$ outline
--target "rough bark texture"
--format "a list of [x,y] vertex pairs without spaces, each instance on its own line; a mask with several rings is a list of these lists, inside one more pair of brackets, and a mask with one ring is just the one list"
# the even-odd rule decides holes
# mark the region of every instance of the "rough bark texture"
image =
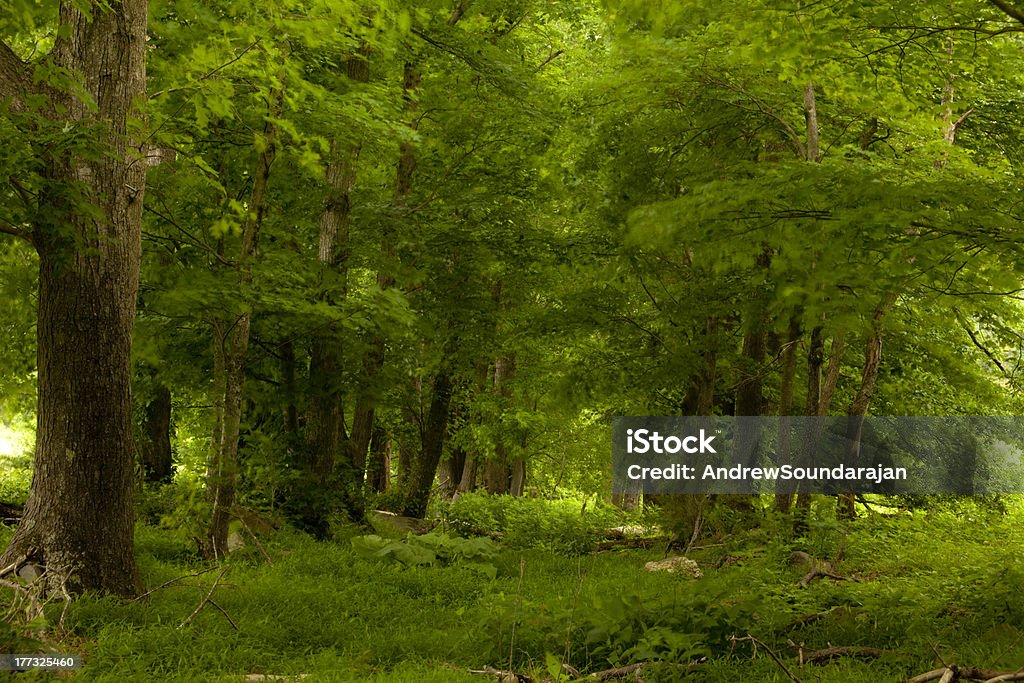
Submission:
[[466,453],[463,449],[459,448],[454,450],[449,458],[443,460],[439,463],[437,479],[441,494],[444,498],[448,499],[452,498],[459,488],[461,477],[465,467],[466,457]]
[[[145,35],[147,8],[145,0],[113,2],[107,10],[94,3],[89,19],[79,10],[81,3],[61,3],[60,22],[67,30],[56,39],[51,56],[56,65],[78,74],[95,103],[95,112],[69,93],[47,92],[51,102],[65,107],[59,117],[70,125],[90,126],[103,153],[84,159],[64,156],[46,159],[48,179],[58,188],[77,184],[97,210],[91,213],[56,196],[40,196],[40,218],[31,235],[40,259],[38,311],[38,409],[34,475],[23,518],[0,562],[3,567],[30,559],[45,567],[48,583],[75,592],[92,590],[130,596],[139,586],[133,546],[133,453],[130,396],[130,354],[140,263],[140,233],[145,169],[139,144],[129,139],[128,121],[133,115],[133,102],[145,96]],[[15,111],[27,89],[35,87],[28,71],[7,46],[0,43],[0,97],[10,96]]]
[[457,489],[458,493],[463,493],[472,491],[476,488],[477,482],[477,461],[474,455],[467,454],[464,463],[463,468]]
[[818,411],[819,417],[828,415],[835,392],[837,388],[845,342],[845,332],[840,331],[833,336],[828,367],[823,384],[821,388]]

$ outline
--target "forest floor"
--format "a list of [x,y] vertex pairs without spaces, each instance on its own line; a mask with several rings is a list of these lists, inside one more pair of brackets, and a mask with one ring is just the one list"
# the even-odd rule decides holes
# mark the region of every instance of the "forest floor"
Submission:
[[[641,671],[644,681],[898,681],[948,664],[1011,671],[1024,667],[1024,572],[1024,520],[1020,508],[997,514],[974,507],[885,517],[871,513],[848,525],[814,520],[806,537],[791,538],[779,519],[766,518],[758,528],[718,539],[690,552],[704,576],[643,572],[644,563],[664,557],[664,549],[612,551],[569,556],[542,549],[501,548],[493,559],[494,579],[477,565],[410,566],[365,557],[352,543],[356,530],[324,543],[286,529],[262,538],[273,566],[253,544],[233,554],[219,569],[181,579],[135,602],[85,596],[69,609],[59,630],[60,605],[50,605],[46,637],[55,651],[82,653],[86,665],[73,678],[85,681],[229,681],[260,673],[309,681],[485,682],[497,677],[470,670],[510,669],[535,681],[571,680],[570,671],[592,672],[636,662],[650,662]],[[152,587],[210,568],[195,557],[194,545],[172,531],[141,525],[136,536],[144,585]],[[799,551],[829,563],[829,572],[849,580],[820,576],[801,587],[809,568]],[[832,646],[878,649],[853,651],[812,664],[810,653]],[[190,618],[219,576],[212,603]],[[677,665],[700,661],[687,670]]]

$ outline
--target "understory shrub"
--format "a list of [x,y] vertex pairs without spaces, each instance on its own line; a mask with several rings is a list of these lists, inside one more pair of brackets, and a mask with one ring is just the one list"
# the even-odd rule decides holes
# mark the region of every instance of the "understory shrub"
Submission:
[[624,512],[603,503],[590,501],[585,505],[580,499],[548,500],[477,493],[466,493],[441,510],[442,521],[451,529],[462,534],[498,535],[506,546],[514,548],[535,548],[566,555],[577,555],[590,552],[598,540],[604,536],[605,530],[623,523]]

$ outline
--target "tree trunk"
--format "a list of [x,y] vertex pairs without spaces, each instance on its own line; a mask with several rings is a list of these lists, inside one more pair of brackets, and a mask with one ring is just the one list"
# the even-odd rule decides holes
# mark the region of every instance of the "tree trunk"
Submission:
[[369,447],[369,457],[367,467],[367,485],[372,493],[383,493],[391,488],[391,441],[385,429],[379,424],[375,426]]
[[42,91],[51,101],[50,114],[69,125],[82,125],[101,132],[103,151],[87,158],[58,157],[45,159],[50,180],[57,186],[77,185],[96,209],[70,205],[59,194],[41,197],[40,217],[30,237],[39,252],[37,435],[33,478],[23,518],[0,562],[0,567],[32,561],[44,567],[48,586],[78,592],[89,590],[131,596],[139,586],[133,543],[133,446],[130,395],[131,332],[134,321],[140,262],[140,235],[145,169],[139,143],[129,139],[128,122],[135,115],[134,104],[145,97],[145,51],[147,6],[145,0],[130,0],[110,4],[61,2],[59,13],[61,25],[51,55],[54,65],[80,77],[83,90],[93,99],[94,109],[71,94],[49,90],[34,83],[29,69],[0,41],[0,99],[11,98],[10,105],[16,111],[30,90]]
[[461,477],[465,467],[466,458],[466,453],[463,449],[459,448],[453,451],[450,457],[441,461],[438,467],[438,483],[442,496],[450,500],[459,489]]
[[475,456],[467,453],[464,463],[457,491],[459,494],[475,490],[477,483],[477,461]]
[[[378,378],[384,365],[385,357],[385,340],[378,334],[369,339],[369,349],[363,363],[360,391],[356,401],[350,446],[352,463],[365,463],[366,451],[374,425]],[[394,207],[404,209],[412,189],[412,181],[417,163],[415,143],[403,140],[399,145],[399,155],[395,179]],[[381,234],[381,248],[383,264],[377,274],[377,287],[383,291],[395,286],[394,261],[397,256],[395,240],[392,227],[386,221]],[[419,120],[415,115],[417,107],[416,92],[419,87],[421,76],[417,63],[405,63],[403,75],[403,96],[408,120],[406,124],[411,131],[417,131]]]
[[412,480],[408,492],[403,514],[410,517],[421,518],[425,516],[431,490],[443,450],[445,440],[447,433],[452,387],[450,371],[442,366],[435,377],[432,390],[431,403],[424,431],[421,456],[414,465]]
[[[804,414],[808,416],[816,416],[820,414],[821,400],[821,375],[823,363],[823,328],[818,324],[812,330],[808,347],[807,360],[808,373],[807,384],[807,391]],[[804,440],[799,453],[800,466],[809,466],[819,436],[817,432],[819,425],[817,421],[811,420],[808,424]],[[805,531],[811,504],[811,495],[804,486],[800,486],[796,503],[797,514],[794,527],[798,534]]]
[[145,440],[141,448],[144,479],[150,483],[169,483],[173,477],[173,465],[170,434],[172,410],[171,393],[168,387],[156,380],[152,399],[146,407],[143,431]]
[[[782,372],[778,413],[780,417],[780,432],[778,448],[779,462],[788,464],[791,454],[790,424],[788,417],[792,410],[794,396],[794,384],[796,369],[796,350],[801,337],[800,315],[796,313],[791,316],[786,344],[782,354]],[[775,510],[781,513],[788,513],[792,506],[794,494],[788,491],[784,491],[777,494],[775,500]]]
[[829,363],[825,378],[824,384],[821,390],[818,412],[818,416],[827,416],[829,412],[834,395],[837,388],[845,342],[845,332],[839,330],[832,338]]
[[510,495],[517,497],[521,497],[524,492],[527,473],[526,461],[521,458],[517,458],[512,462],[511,469],[511,473],[509,491]]
[[[865,356],[860,387],[847,412],[846,455],[845,465],[856,467],[859,456],[863,425],[877,381],[882,352],[883,330],[883,318],[895,302],[895,295],[887,295],[873,314],[865,352]],[[837,501],[837,518],[842,519],[853,519],[855,512],[854,506],[855,498],[852,493],[839,494]]]
[[[366,451],[371,436],[368,430],[353,431],[353,438],[360,438],[362,459],[355,467],[343,448],[345,433],[342,409],[342,349],[337,335],[327,328],[313,338],[310,347],[309,387],[310,391],[305,440],[312,453],[305,461],[306,471],[304,475],[306,490],[297,493],[304,499],[295,502],[302,511],[303,525],[320,539],[328,536],[328,515],[339,506],[350,520],[360,522],[364,519],[362,490]],[[347,298],[351,196],[355,183],[360,143],[342,144],[335,140],[331,144],[327,173],[327,199],[319,219],[318,260],[320,266],[318,299],[333,304]],[[348,78],[357,83],[366,83],[369,77],[368,51],[364,49],[346,61],[345,72]],[[330,274],[336,284],[325,285]],[[352,438],[347,442],[352,449]]]
[[[235,315],[220,316],[212,320],[215,370],[213,403],[216,411],[215,425],[207,474],[207,492],[213,508],[202,551],[207,557],[220,558],[227,553],[228,528],[235,500],[238,472],[238,448],[246,362],[251,322],[250,312],[244,311]],[[252,265],[266,208],[267,191],[271,169],[277,153],[277,128],[273,121],[280,113],[283,101],[283,91],[279,91],[272,96],[263,131],[265,149],[258,155],[249,202],[249,213],[242,226],[241,247],[235,266],[239,290],[244,293],[252,284]]]

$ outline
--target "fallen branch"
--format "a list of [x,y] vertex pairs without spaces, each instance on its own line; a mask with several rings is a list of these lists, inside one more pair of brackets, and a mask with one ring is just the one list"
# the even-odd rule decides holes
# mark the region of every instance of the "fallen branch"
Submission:
[[186,578],[198,577],[199,576],[212,571],[218,568],[216,565],[197,572],[177,577],[166,582],[152,589],[133,599],[133,601],[138,601],[158,591]]
[[962,667],[952,665],[923,673],[908,679],[905,683],[929,683],[934,680],[943,683],[949,683],[966,680],[977,681],[984,683],[1007,683],[1015,681],[1024,681],[1024,669],[1008,672],[1001,672],[973,667]]
[[756,652],[756,646],[760,645],[791,680],[795,683],[803,683],[802,680],[790,671],[776,653],[763,642],[749,634],[745,637],[730,636],[730,640],[734,643],[741,642],[751,642],[754,652]]
[[[624,678],[632,674],[636,674],[645,667],[653,663],[645,661],[620,667],[613,668],[588,674],[577,679],[581,681],[604,681]],[[662,666],[673,667],[682,674],[689,673],[695,665],[706,661],[705,657],[686,664],[675,664],[661,663]]]
[[804,657],[805,661],[809,663],[816,663],[827,662],[836,657],[877,658],[883,654],[882,650],[876,648],[853,646],[834,646],[807,653]]
[[838,581],[858,581],[858,579],[835,574],[819,567],[815,567],[799,581],[798,586],[804,588],[816,579],[821,578],[827,578]]
[[195,609],[177,628],[179,630],[183,628],[191,622],[207,604],[211,603],[212,596],[219,583],[229,568],[225,567],[221,571],[213,583],[210,589],[204,598]]

